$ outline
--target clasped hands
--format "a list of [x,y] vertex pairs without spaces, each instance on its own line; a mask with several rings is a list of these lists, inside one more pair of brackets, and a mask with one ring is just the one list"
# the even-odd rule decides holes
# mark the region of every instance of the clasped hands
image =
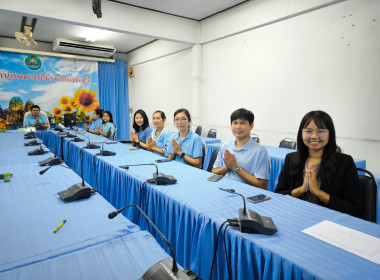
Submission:
[[317,196],[320,191],[320,187],[318,183],[316,171],[315,164],[311,162],[309,162],[305,173],[303,182],[302,186],[300,186],[302,193],[306,193],[308,191]]
[[139,141],[138,135],[131,131],[130,134],[131,138],[134,143],[138,143]]
[[223,154],[223,160],[227,168],[232,170],[236,168],[238,166],[235,155],[231,153],[228,149],[225,149],[224,153]]
[[149,149],[153,151],[156,149],[156,140],[155,142],[151,136],[149,136],[146,142],[146,145],[147,143]]

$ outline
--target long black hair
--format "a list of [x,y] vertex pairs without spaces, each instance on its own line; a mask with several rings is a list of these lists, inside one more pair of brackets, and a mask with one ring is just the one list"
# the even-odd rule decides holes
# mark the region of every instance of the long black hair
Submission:
[[295,176],[302,180],[304,167],[305,167],[306,161],[309,155],[309,151],[308,147],[304,143],[302,137],[302,129],[306,128],[312,120],[319,129],[325,129],[329,130],[329,139],[327,145],[325,146],[319,170],[317,176],[317,178],[321,180],[321,182],[327,182],[332,180],[335,174],[337,169],[336,148],[336,137],[335,128],[332,119],[326,112],[320,111],[311,111],[304,116],[301,122],[298,130],[297,139],[297,148],[298,152],[293,163],[291,163],[291,168],[290,175]]
[[141,108],[134,113],[133,122],[133,127],[136,132],[138,132],[140,131],[140,127],[137,124],[135,120],[135,116],[138,114],[142,114],[140,115],[142,116],[144,121],[142,126],[141,131],[145,130],[149,125],[149,120],[146,113]]
[[[105,113],[108,114],[108,115],[110,118],[109,122],[112,123],[113,123],[113,117],[111,112],[109,111],[104,111],[102,115],[102,117]],[[104,119],[102,123],[104,124]]]

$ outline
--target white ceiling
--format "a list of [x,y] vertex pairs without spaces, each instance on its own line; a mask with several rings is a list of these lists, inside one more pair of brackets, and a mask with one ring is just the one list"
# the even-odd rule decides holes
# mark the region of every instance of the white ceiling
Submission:
[[[92,31],[92,28],[81,25],[77,25],[74,23],[64,23],[59,21],[55,21],[46,17],[28,15],[6,11],[0,9],[0,37],[5,37],[14,38],[14,32],[20,31],[22,18],[24,16],[28,16],[27,25],[31,25],[32,18],[36,16],[37,22],[33,34],[33,38],[38,42],[51,42],[57,37],[74,40],[84,41],[88,33]],[[103,2],[115,2],[119,5],[130,5],[168,14],[195,20],[200,20],[230,8],[248,1],[234,0],[118,0],[112,1],[103,0]],[[125,53],[137,48],[154,40],[155,38],[116,32],[106,31],[103,38],[95,41],[95,43],[112,45],[116,47],[117,51]],[[91,11],[90,0],[85,0],[89,2],[89,10]]]

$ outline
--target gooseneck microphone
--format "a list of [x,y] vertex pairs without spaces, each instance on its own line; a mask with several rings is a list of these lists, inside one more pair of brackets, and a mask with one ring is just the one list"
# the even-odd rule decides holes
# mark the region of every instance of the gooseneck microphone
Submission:
[[116,152],[111,151],[107,150],[104,149],[104,144],[109,141],[109,139],[105,139],[107,140],[103,141],[100,151],[97,155],[106,156],[112,156],[116,155]]
[[129,169],[130,166],[141,166],[148,165],[152,165],[156,167],[156,173],[154,174],[158,175],[159,174],[157,165],[153,163],[148,163],[144,164],[138,164],[122,165],[118,167],[125,169]]
[[239,210],[239,219],[228,219],[233,222],[232,226],[240,227],[241,232],[248,233],[258,233],[266,235],[272,235],[277,232],[277,229],[270,217],[261,216],[256,212],[246,208],[246,202],[245,198],[242,194],[238,193],[233,189],[228,189],[218,188],[227,192],[241,196],[243,198],[244,208]]
[[[96,192],[97,191],[91,189],[90,187],[85,185],[83,174],[83,173],[78,170],[75,169],[61,164],[58,165],[79,173],[81,176],[82,182],[73,185],[66,190],[64,191],[58,192],[58,194],[64,201],[69,202],[86,198],[90,197],[92,193]],[[51,165],[43,170],[40,171],[39,174],[42,175],[52,167]]]
[[39,148],[37,148],[33,150],[28,152],[29,157],[30,156],[37,155],[42,155],[46,152],[45,151],[42,146],[42,142],[39,138],[38,145],[39,143]]
[[75,136],[73,140],[75,142],[81,142],[86,141],[84,139],[80,138],[76,135],[79,135],[77,134],[84,135],[78,132],[74,132]]
[[178,268],[175,254],[173,250],[171,245],[167,239],[160,231],[156,226],[149,218],[140,207],[136,204],[130,204],[132,205],[128,205],[118,210],[112,212],[108,214],[108,218],[111,219],[112,219],[118,215],[121,212],[127,208],[132,207],[132,206],[136,207],[147,220],[153,227],[162,238],[168,246],[172,255],[173,261],[173,265],[171,271],[175,273],[178,272]]
[[85,137],[89,139],[88,140],[87,145],[82,148],[89,149],[99,149],[100,147],[100,146],[93,144],[90,142],[90,139],[87,135],[83,134],[81,135]]
[[129,169],[130,166],[135,166],[154,165],[156,168],[156,173],[153,173],[153,178],[151,181],[155,182],[158,185],[162,185],[175,184],[177,181],[177,179],[170,175],[166,175],[158,172],[158,168],[156,164],[152,163],[148,163],[144,164],[140,164],[122,165],[118,167],[125,169]]
[[54,151],[50,151],[54,154],[54,157],[48,157],[47,159],[38,162],[40,166],[50,166],[57,165],[61,163],[61,160],[57,157],[56,152],[53,148],[49,148],[47,149],[52,150]]
[[35,131],[31,131],[29,132],[24,135],[24,139],[30,139],[37,138],[37,137],[34,132]]

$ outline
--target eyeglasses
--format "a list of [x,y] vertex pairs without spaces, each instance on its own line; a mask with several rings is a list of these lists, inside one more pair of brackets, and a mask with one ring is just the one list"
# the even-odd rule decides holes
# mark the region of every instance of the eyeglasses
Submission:
[[188,120],[189,119],[185,118],[175,118],[174,121],[177,122],[181,122],[179,121],[184,122]]
[[318,137],[322,137],[326,136],[326,134],[330,131],[326,129],[320,129],[316,130],[310,129],[302,129],[302,131],[305,135],[310,137],[311,136],[312,136],[315,131],[318,136]]

